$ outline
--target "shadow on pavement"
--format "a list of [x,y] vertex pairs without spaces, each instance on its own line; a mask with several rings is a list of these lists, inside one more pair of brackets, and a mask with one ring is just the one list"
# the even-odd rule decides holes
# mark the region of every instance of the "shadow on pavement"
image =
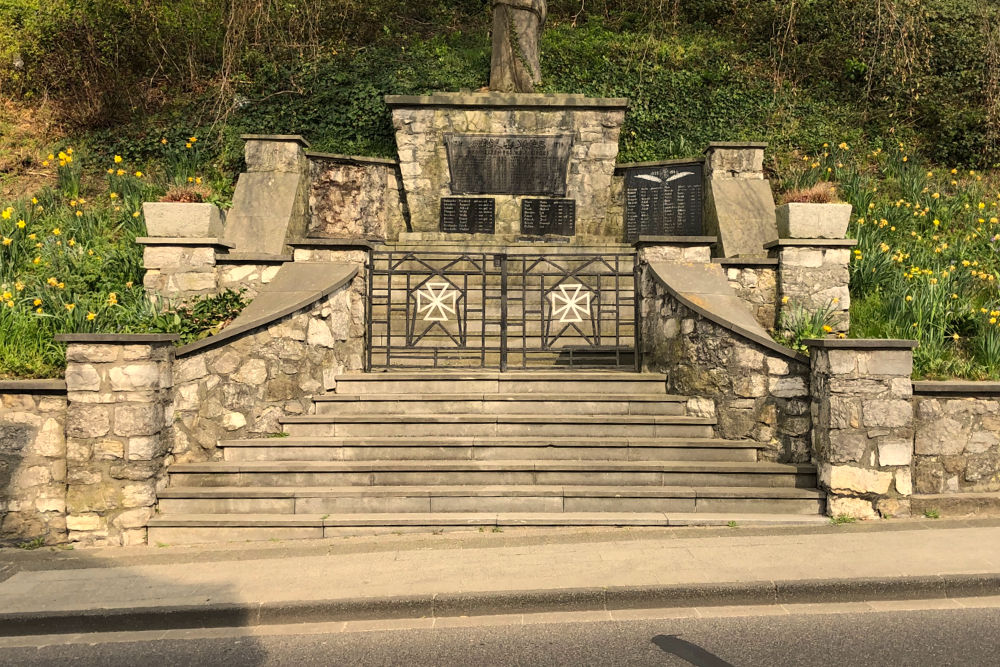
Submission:
[[651,642],[663,651],[676,656],[698,667],[735,667],[730,663],[701,647],[685,640],[675,635],[658,635],[652,638]]

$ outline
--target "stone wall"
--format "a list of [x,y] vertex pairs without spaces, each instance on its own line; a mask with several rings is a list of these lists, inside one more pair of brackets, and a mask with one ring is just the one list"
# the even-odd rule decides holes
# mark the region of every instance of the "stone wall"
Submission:
[[154,515],[157,487],[163,477],[169,427],[172,421],[171,390],[175,335],[70,334],[57,337],[60,342],[67,342],[66,485],[66,523],[70,540],[91,544],[129,545],[146,543],[146,522]]
[[66,409],[65,385],[60,381],[0,382],[0,544],[29,542],[41,538],[46,544],[65,541],[66,531],[65,511],[66,465],[65,417]]
[[912,493],[911,470],[914,432],[911,376],[914,341],[872,340],[822,340],[808,341],[811,351],[810,391],[812,396],[813,450],[821,486],[828,494],[827,510],[831,516],[846,515],[858,518],[873,518],[877,516],[904,516],[910,513],[909,497]]
[[[392,109],[401,171],[413,232],[435,232],[439,230],[441,198],[453,196],[444,135],[451,133],[466,134],[573,135],[573,141],[569,161],[566,197],[576,201],[576,236],[603,236],[619,241],[623,233],[621,227],[612,227],[608,221],[612,181],[627,101],[618,99],[591,99],[576,95],[515,95],[468,93],[445,93],[422,97],[389,96],[386,101]],[[520,234],[520,207],[523,197],[491,194],[496,200],[496,234]]]
[[[262,287],[271,282],[282,266],[283,261],[272,261],[234,260],[222,255],[217,257],[216,272],[216,291],[220,293],[228,289],[239,292],[243,289],[245,298],[252,299],[258,295]],[[285,260],[291,261],[290,254]]]
[[729,283],[739,297],[748,304],[755,318],[762,327],[769,331],[776,327],[777,279],[777,261],[765,259],[755,260],[723,259],[718,261],[726,272]]
[[174,370],[175,389],[173,407],[174,419],[172,454],[176,462],[204,461],[219,458],[218,439],[267,437],[283,430],[278,421],[282,416],[302,414],[311,408],[311,397],[332,387],[333,379],[343,372],[362,370],[364,363],[365,312],[365,279],[363,270],[347,285],[308,307],[259,328],[248,331],[217,346],[204,348],[189,354],[180,348]]
[[779,260],[778,285],[778,299],[788,307],[800,306],[811,312],[829,308],[831,312],[831,326],[834,332],[848,333],[850,326],[850,314],[849,265],[851,249],[857,242],[851,240],[801,239],[783,239],[767,245],[771,256]]
[[957,382],[941,383],[917,383],[913,384],[915,392],[914,491],[926,494],[986,492],[1000,491],[1000,386],[994,383]]
[[310,216],[307,232],[309,238],[335,238],[381,240],[397,240],[401,231],[406,231],[405,198],[398,164],[394,160],[309,153],[311,177],[310,200]]
[[681,303],[653,278],[648,268],[642,281],[641,320],[644,364],[649,370],[668,374],[667,387],[671,392],[714,400],[718,423],[715,429],[718,437],[730,439],[750,439],[766,445],[761,451],[761,459],[785,462],[808,462],[810,457],[809,444],[810,422],[808,388],[808,363],[799,355],[778,352],[773,348],[749,339],[704,317]]
[[218,293],[216,256],[218,251],[226,249],[217,239],[172,239],[145,237],[137,240],[144,246],[143,263],[146,270],[143,283],[152,298],[163,297],[169,300],[182,300]]

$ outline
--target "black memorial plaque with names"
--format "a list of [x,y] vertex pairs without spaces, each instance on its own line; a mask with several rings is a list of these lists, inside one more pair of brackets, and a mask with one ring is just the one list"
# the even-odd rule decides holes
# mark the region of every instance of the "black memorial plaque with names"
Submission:
[[440,231],[450,233],[491,234],[495,233],[495,198],[441,198]]
[[449,134],[445,137],[452,194],[497,194],[551,196],[564,196],[566,189],[569,158],[573,135],[503,135]]
[[625,213],[624,221],[626,242],[635,242],[640,235],[671,236],[699,236],[703,234],[703,163],[693,162],[630,168],[626,170],[624,187]]
[[575,235],[576,202],[572,199],[529,199],[522,200],[521,209],[521,233],[527,235],[552,235],[571,236]]

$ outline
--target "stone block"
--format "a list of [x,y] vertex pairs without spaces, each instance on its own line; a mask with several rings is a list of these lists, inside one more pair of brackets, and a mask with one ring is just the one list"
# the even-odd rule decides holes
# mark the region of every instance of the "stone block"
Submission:
[[251,359],[244,362],[237,372],[233,374],[231,378],[233,381],[256,386],[263,385],[266,381],[268,377],[268,370],[266,362],[261,359]]
[[771,378],[769,384],[769,390],[771,395],[782,398],[791,398],[803,396],[807,396],[809,392],[804,379],[800,377],[780,377],[776,378]]
[[133,405],[118,405],[115,409],[115,422],[114,431],[116,435],[127,436],[146,436],[158,434],[164,425],[164,419],[163,406],[159,404],[135,404]]
[[72,343],[67,346],[67,361],[72,362],[95,363],[103,363],[115,361],[118,357],[119,349],[117,345],[86,344]]
[[67,414],[66,433],[68,437],[82,438],[86,439],[100,437],[108,434],[110,430],[111,418],[111,410],[110,406],[80,404],[72,404],[68,405]]
[[228,431],[234,431],[245,427],[247,423],[246,417],[242,413],[236,412],[228,412],[222,416],[222,426]]
[[212,203],[146,202],[142,205],[148,236],[153,237],[184,238],[220,238],[223,232],[223,223],[220,210]]
[[145,527],[154,514],[153,507],[141,507],[136,509],[127,510],[114,517],[111,524],[122,529],[136,529]]
[[912,475],[910,467],[905,467],[895,471],[894,475],[896,492],[901,495],[906,496],[912,495],[913,491]]
[[202,378],[208,374],[204,353],[191,356],[176,360],[173,366],[173,372],[174,380],[178,383],[185,383]]
[[870,399],[864,401],[862,405],[863,420],[866,426],[897,427],[906,427],[912,425],[913,417],[913,411],[911,403],[907,400],[895,399],[884,400]]
[[868,520],[877,518],[872,502],[866,499],[846,496],[828,496],[827,501],[827,514],[832,517],[847,516],[862,520]]
[[745,256],[752,257],[766,256],[764,244],[778,238],[773,195],[768,181],[710,177],[707,182],[706,203],[706,233],[717,236],[719,240],[719,248],[725,257]]
[[865,494],[886,495],[893,481],[893,473],[888,471],[881,471],[845,465],[832,465],[828,463],[821,463],[818,469],[820,484],[836,494]]
[[867,451],[869,440],[865,433],[852,430],[831,429],[828,434],[829,448],[825,455],[826,459],[833,463],[847,463],[862,462]]
[[106,526],[105,520],[100,516],[91,514],[85,515],[70,515],[66,517],[66,526],[68,530],[81,532],[98,531],[104,529]]
[[861,374],[870,375],[882,375],[899,376],[907,382],[913,370],[912,350],[875,350],[859,355],[859,364],[858,369]]
[[965,449],[968,438],[966,434],[962,423],[949,417],[942,416],[931,420],[922,420],[917,424],[914,448],[914,452],[919,455],[957,455],[962,453]]
[[805,239],[812,238],[835,239],[845,238],[853,206],[849,204],[788,203],[776,208],[776,221],[779,237]]
[[913,456],[913,442],[908,440],[882,439],[878,445],[878,458],[880,466],[910,466]]
[[155,362],[137,362],[126,365],[112,367],[108,373],[112,390],[119,391],[154,390],[160,388],[160,365]]
[[308,160],[300,143],[292,140],[258,139],[250,139],[245,142],[244,151],[245,161],[249,172],[275,172],[300,173],[308,169]]
[[68,391],[99,391],[101,387],[102,378],[96,367],[90,363],[69,363],[65,373],[65,379]]
[[787,282],[788,276],[784,274],[787,269],[797,269],[818,268],[823,266],[823,254],[822,250],[798,247],[787,247],[780,250],[779,255],[782,271],[782,283]]

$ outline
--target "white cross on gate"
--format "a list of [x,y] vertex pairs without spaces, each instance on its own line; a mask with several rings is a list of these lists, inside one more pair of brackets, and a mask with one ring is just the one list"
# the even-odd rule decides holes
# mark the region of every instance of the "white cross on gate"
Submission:
[[457,315],[457,301],[458,293],[448,282],[427,282],[416,293],[418,313],[425,313],[422,321],[433,322],[444,322],[449,321],[448,314]]
[[585,289],[583,285],[575,283],[559,284],[558,293],[554,290],[549,293],[552,309],[552,318],[558,317],[561,323],[579,323],[590,317],[591,311],[591,292]]

